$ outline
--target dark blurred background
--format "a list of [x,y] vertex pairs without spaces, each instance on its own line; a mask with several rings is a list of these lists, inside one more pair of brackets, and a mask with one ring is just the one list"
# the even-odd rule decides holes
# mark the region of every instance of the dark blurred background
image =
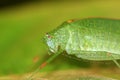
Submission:
[[[37,2],[55,2],[68,1],[74,1],[72,0],[0,0],[0,6],[1,8],[6,7],[13,6],[14,5],[18,5],[24,3]],[[76,1],[90,1],[88,0],[73,0]],[[89,0],[91,1],[93,0]]]
[[[46,32],[48,32],[52,30],[62,23],[63,22],[69,19],[77,18],[77,19],[81,18],[94,17],[98,17],[115,18],[119,19],[120,17],[120,1],[118,0],[0,0],[0,75],[18,74],[22,74],[33,70],[44,61],[48,59],[50,56],[48,55],[48,51],[47,47],[43,44],[42,38]],[[84,68],[90,68],[97,65],[95,64],[97,63],[91,63],[91,61],[83,61],[85,60],[77,61],[77,60],[67,56],[67,57],[61,55],[50,64],[43,69],[43,71],[48,71],[65,69]],[[117,67],[111,62],[105,62],[101,63],[96,64],[103,67]]]

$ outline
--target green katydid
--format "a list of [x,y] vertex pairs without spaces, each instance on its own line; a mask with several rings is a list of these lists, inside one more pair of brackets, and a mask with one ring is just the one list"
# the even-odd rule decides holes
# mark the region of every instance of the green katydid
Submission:
[[120,24],[120,20],[113,19],[101,18],[85,18],[87,19],[75,20],[70,20],[66,21],[57,28],[50,32],[45,35],[44,39],[49,48],[50,51],[55,54],[44,63],[40,66],[40,68],[44,67],[46,64],[50,62],[56,57],[64,51],[66,51],[68,55],[74,55],[78,58],[81,58],[89,60],[100,61],[109,60],[113,60],[118,67],[120,68],[120,66],[118,62],[116,60],[120,59]]

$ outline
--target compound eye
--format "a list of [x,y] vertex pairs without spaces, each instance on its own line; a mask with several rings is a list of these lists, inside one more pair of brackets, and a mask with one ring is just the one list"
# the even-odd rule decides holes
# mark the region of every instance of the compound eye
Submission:
[[47,32],[46,35],[48,38],[52,38],[52,36],[50,36]]

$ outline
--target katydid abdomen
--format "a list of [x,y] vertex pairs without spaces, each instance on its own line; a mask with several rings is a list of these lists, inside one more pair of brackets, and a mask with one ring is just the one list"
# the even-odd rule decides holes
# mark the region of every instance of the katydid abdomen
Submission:
[[69,34],[68,43],[67,41],[66,46],[65,50],[66,50],[68,54],[72,54],[77,56],[78,58],[82,58],[90,60],[107,60],[120,59],[120,42],[119,44],[120,38],[120,20],[107,19],[101,18],[88,18],[90,19],[85,19],[73,21],[74,22],[69,23],[69,27],[68,25],[66,28],[68,30]]

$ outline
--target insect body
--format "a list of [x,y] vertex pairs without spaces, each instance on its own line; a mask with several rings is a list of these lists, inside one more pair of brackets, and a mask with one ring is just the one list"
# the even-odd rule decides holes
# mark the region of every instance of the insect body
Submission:
[[[116,60],[120,59],[120,20],[109,19],[101,18],[86,18],[88,19],[74,20],[69,20],[65,22],[57,28],[50,32],[46,34],[45,38],[44,36],[45,41],[49,48],[52,53],[56,53],[45,62],[40,66],[40,69],[44,67],[47,63],[51,62],[53,59],[64,51],[66,51],[68,55],[74,55],[78,58],[83,58],[83,59],[99,61],[109,60],[113,60],[118,67],[120,68],[120,66],[118,62]],[[33,75],[34,74],[39,71],[39,67],[29,78],[30,79]]]
[[[51,52],[55,53],[55,55],[59,53],[56,52],[61,51],[65,51],[70,55],[75,55],[76,57],[91,60],[101,61],[104,60],[112,60],[120,67],[118,63],[115,61],[118,59],[120,59],[120,24],[120,20],[109,19],[101,18],[86,18],[88,19],[75,20],[71,20],[64,22],[64,23],[54,30],[50,32],[45,36],[45,40]],[[60,45],[60,49],[59,47]]]

